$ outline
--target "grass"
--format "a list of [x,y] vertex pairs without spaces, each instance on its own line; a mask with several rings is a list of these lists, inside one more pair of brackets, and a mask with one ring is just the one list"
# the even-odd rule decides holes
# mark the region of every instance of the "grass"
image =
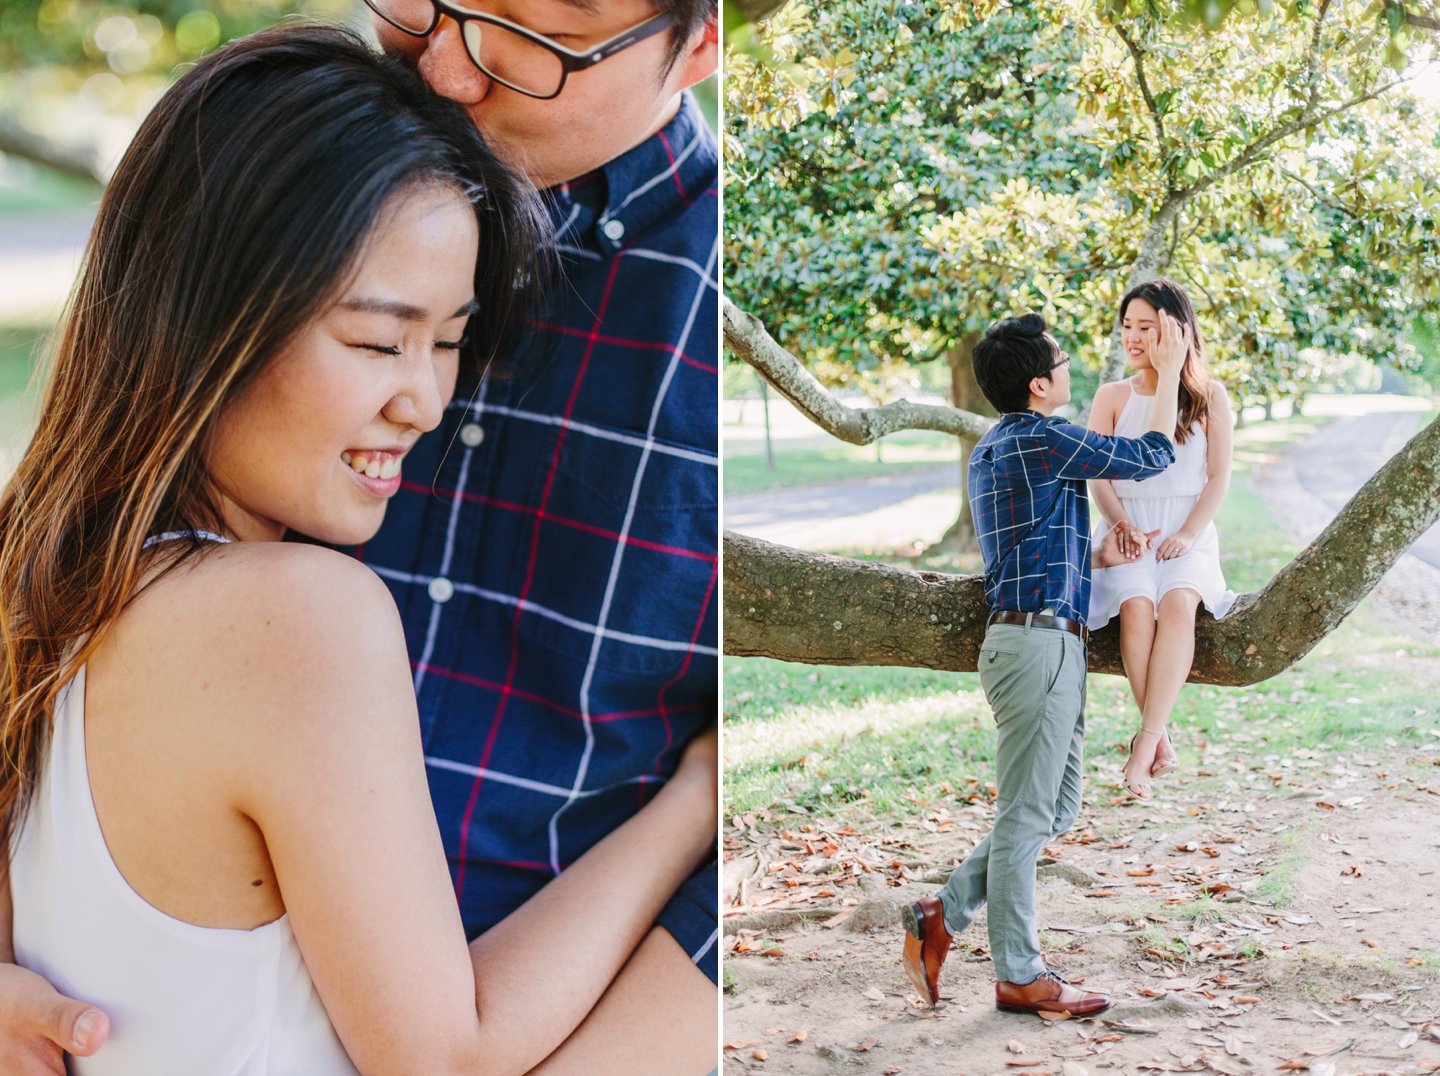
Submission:
[[1298,845],[1299,830],[1291,829],[1282,836],[1282,850],[1278,858],[1264,876],[1258,888],[1259,895],[1277,908],[1287,907],[1294,902],[1297,892],[1292,880],[1295,873],[1305,862],[1304,856]]
[[[725,659],[724,702],[727,812],[777,805],[804,812],[922,815],[942,804],[960,802],[993,781],[994,726],[975,675],[912,669],[815,667],[755,658]],[[1246,689],[1185,685],[1172,718],[1173,739],[1184,771],[1202,776],[1186,788],[1221,800],[1272,788],[1275,773],[1283,786],[1337,765],[1365,766],[1379,753],[1440,742],[1426,730],[1440,728],[1440,706],[1426,677],[1408,673],[1440,658],[1440,649],[1394,631],[1363,606],[1294,668]],[[1309,429],[1309,419],[1239,430],[1235,481],[1217,519],[1227,580],[1236,591],[1257,590],[1299,550],[1251,486],[1249,470],[1261,451]],[[1123,677],[1091,675],[1087,709],[1087,796],[1117,781],[1127,740],[1139,719]],[[1286,856],[1267,880],[1267,896],[1283,903],[1295,865]],[[1143,809],[1165,817],[1163,795]]]
[[925,431],[908,431],[883,438],[877,455],[877,446],[855,446],[836,441],[822,447],[785,447],[785,441],[779,441],[773,470],[767,466],[763,440],[728,442],[723,464],[725,494],[731,496],[813,484],[881,477],[924,466],[953,463],[956,469],[956,485],[959,485],[958,444],[952,436]]

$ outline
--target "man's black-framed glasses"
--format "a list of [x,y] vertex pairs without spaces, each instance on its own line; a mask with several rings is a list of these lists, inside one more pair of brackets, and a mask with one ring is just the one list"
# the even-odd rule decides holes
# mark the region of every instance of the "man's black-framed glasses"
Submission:
[[443,15],[454,19],[460,27],[466,50],[473,63],[486,75],[510,89],[538,99],[552,99],[561,93],[570,73],[587,69],[634,45],[668,29],[673,21],[668,14],[658,14],[600,43],[579,52],[570,50],[520,25],[474,9],[470,0],[366,0],[367,5],[389,24],[413,37],[426,37],[434,31]]
[[1062,366],[1068,364],[1071,360],[1071,356],[1063,352],[1059,352],[1059,356],[1052,364],[1050,371],[1052,372]]

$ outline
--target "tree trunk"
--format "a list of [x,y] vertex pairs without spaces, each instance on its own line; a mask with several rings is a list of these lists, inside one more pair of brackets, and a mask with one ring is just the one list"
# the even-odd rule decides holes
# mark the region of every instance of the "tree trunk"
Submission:
[[[973,350],[979,339],[979,333],[969,333],[959,339],[946,355],[951,374],[951,403],[953,407],[976,414],[995,416],[997,412],[984,397],[975,378],[972,360]],[[972,552],[978,549],[973,518],[968,496],[968,463],[975,439],[960,437],[960,485],[961,505],[957,519],[938,543],[943,548],[957,552]]]
[[[1131,265],[1126,285],[1126,292],[1138,285],[1157,278],[1165,267],[1168,257],[1165,240],[1166,235],[1188,195],[1173,191],[1162,204],[1150,222],[1135,261]],[[1100,376],[1100,384],[1119,380],[1125,369],[1125,359],[1121,342],[1121,324],[1117,312],[1108,355]]]
[[[957,671],[974,671],[987,613],[981,577],[924,572],[800,551],[727,532],[724,553],[724,642],[726,654],[760,656],[813,664],[914,666]],[[1426,426],[1361,488],[1325,531],[1260,592],[1242,595],[1229,615],[1217,622],[1202,610],[1197,620],[1192,682],[1240,686],[1271,678],[1291,666],[1340,623],[1414,541],[1440,516],[1440,423]],[[1117,621],[1091,636],[1091,671],[1122,674]]]

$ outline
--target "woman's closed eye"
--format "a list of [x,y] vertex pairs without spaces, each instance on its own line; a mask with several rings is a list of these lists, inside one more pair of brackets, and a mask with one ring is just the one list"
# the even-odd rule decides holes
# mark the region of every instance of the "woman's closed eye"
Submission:
[[463,337],[454,341],[436,341],[434,347],[438,349],[454,350],[458,350],[465,346],[468,342],[468,337]]

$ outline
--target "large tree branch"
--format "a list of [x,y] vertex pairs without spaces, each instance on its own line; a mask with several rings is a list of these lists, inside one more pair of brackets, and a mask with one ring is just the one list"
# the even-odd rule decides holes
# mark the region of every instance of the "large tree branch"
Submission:
[[1113,24],[1117,33],[1131,54],[1138,84],[1156,130],[1158,152],[1163,158],[1164,152],[1165,133],[1162,114],[1149,87],[1144,67],[1144,52],[1118,21]]
[[94,150],[77,148],[58,143],[29,131],[12,114],[0,113],[0,151],[42,164],[73,177],[90,182],[104,184],[107,178],[99,167]]
[[[922,572],[796,550],[727,532],[724,553],[724,642],[726,654],[764,656],[811,664],[916,666],[957,671],[974,671],[987,613],[981,577]],[[1276,676],[1302,657],[1352,611],[1405,550],[1440,516],[1440,420],[1422,430],[1364,485],[1319,537],[1257,593],[1242,595],[1229,615],[1217,622],[1202,611],[1196,625],[1196,651],[1190,681],[1241,686]],[[1090,667],[1093,671],[1122,674],[1116,622],[1091,637]]]
[[725,343],[735,355],[758,370],[770,384],[816,424],[844,442],[866,445],[885,435],[908,429],[936,430],[975,441],[994,424],[991,419],[949,407],[913,403],[903,400],[872,408],[849,408],[839,401],[793,356],[771,337],[757,318],[736,308],[727,298],[722,301]]

